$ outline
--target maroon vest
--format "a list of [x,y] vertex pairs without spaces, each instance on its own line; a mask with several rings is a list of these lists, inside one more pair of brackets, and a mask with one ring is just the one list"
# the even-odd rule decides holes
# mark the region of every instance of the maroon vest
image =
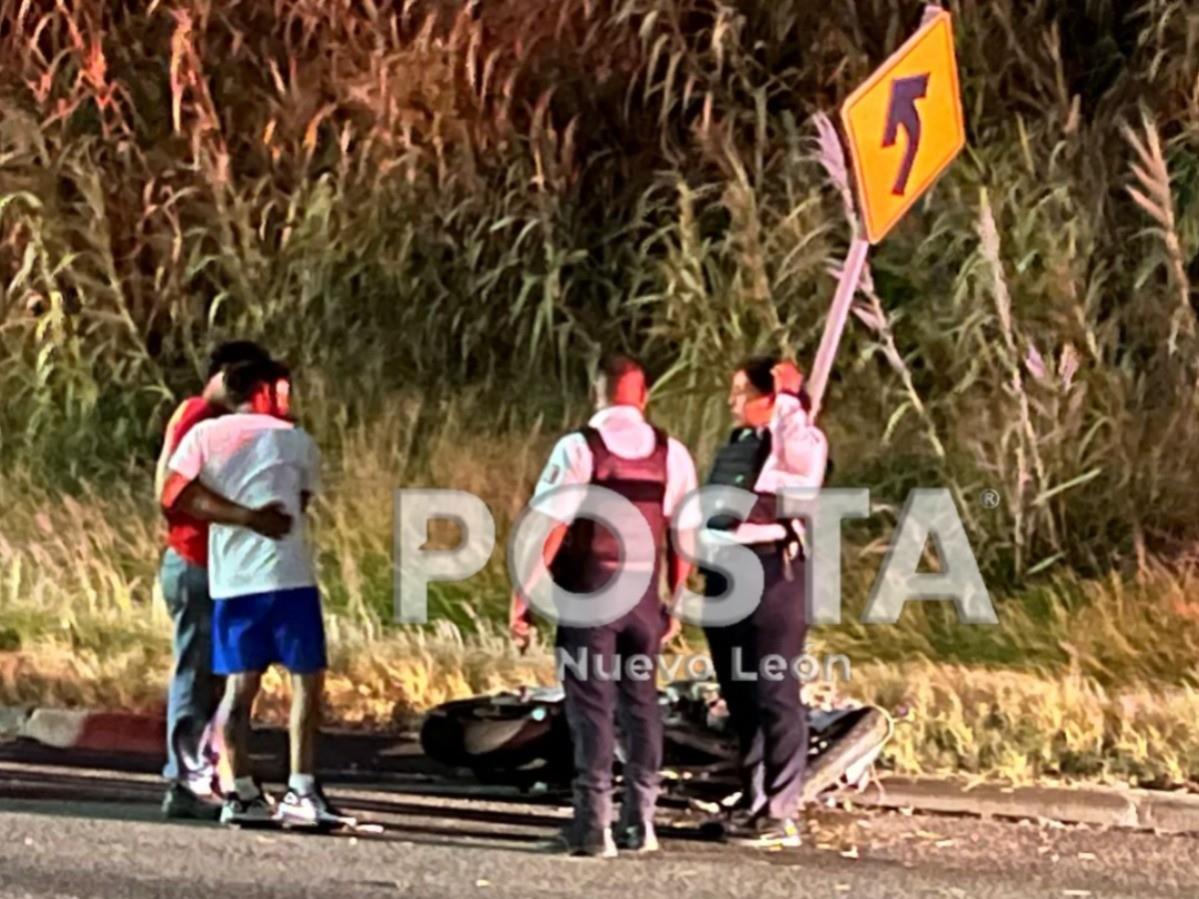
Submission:
[[[590,484],[610,490],[628,500],[644,518],[652,537],[653,573],[650,592],[657,598],[660,577],[662,550],[665,544],[669,522],[663,510],[667,479],[668,437],[661,429],[654,428],[656,441],[653,453],[642,459],[625,459],[609,451],[597,429],[587,426],[579,431],[586,440],[593,459],[593,469]],[[606,527],[591,520],[579,517],[570,525],[566,539],[551,565],[556,584],[572,592],[589,593],[599,589],[613,576],[621,561],[621,547],[615,535]]]

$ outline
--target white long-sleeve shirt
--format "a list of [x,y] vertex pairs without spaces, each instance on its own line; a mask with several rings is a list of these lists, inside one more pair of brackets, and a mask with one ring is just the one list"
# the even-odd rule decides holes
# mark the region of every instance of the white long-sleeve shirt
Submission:
[[[756,493],[775,494],[787,488],[820,488],[823,484],[827,468],[828,452],[827,439],[822,431],[811,423],[798,398],[789,394],[779,394],[776,398],[772,417],[768,427],[771,437],[771,451],[753,488]],[[733,532],[705,530],[705,535],[718,541],[722,539],[744,544],[770,543],[788,539],[788,529],[782,524],[741,523]],[[802,534],[802,522],[797,521],[793,523]]]

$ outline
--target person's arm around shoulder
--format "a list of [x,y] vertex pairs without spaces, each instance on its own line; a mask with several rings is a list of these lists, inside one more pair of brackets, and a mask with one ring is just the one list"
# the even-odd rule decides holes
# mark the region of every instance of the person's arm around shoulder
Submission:
[[156,465],[154,487],[156,496],[161,496],[169,469],[169,461],[181,442],[180,433],[184,436],[203,420],[206,403],[193,397],[180,403],[172,414],[164,430],[163,444]]
[[207,457],[206,433],[208,429],[202,423],[189,431],[170,458],[159,498],[163,509],[180,511],[202,521],[218,524],[247,528],[271,539],[279,539],[289,532],[292,520],[281,503],[273,503],[259,509],[250,509],[229,500],[204,485],[200,479]]

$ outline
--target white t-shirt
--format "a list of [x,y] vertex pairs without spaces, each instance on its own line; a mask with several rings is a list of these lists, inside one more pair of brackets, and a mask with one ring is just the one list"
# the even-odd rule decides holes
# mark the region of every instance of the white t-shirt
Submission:
[[272,416],[249,413],[234,413],[200,423],[189,431],[169,461],[169,468],[190,481],[198,479],[204,486],[227,499],[252,509],[279,502],[293,518],[291,530],[282,540],[272,540],[245,528],[213,524],[209,531],[209,590],[214,600],[317,585],[306,534],[305,517],[301,509],[301,493],[315,494],[319,488],[319,452],[313,439],[304,430]]

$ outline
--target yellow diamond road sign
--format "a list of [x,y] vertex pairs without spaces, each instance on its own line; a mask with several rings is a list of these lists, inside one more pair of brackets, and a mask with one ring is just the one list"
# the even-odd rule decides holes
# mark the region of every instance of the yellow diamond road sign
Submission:
[[840,112],[851,150],[867,237],[872,244],[881,241],[948,166],[965,146],[965,133],[950,13],[937,13],[848,99]]

